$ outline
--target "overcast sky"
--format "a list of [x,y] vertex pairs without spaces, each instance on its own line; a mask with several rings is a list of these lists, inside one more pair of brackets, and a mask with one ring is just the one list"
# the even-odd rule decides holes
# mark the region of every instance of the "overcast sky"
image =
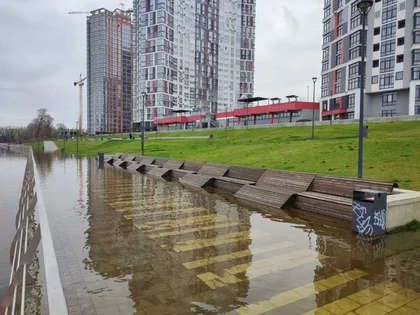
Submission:
[[[86,74],[86,46],[85,15],[68,15],[68,11],[89,11],[102,7],[115,10],[120,0],[0,0],[0,125],[25,126],[36,114],[36,110],[42,107],[46,107],[57,123],[63,123],[69,127],[74,127],[78,118],[78,88],[73,86],[74,80],[78,78],[80,73]],[[255,96],[282,97],[291,94],[296,94],[303,98],[307,98],[307,86],[311,85],[312,96],[312,77],[320,74],[322,18],[322,0],[257,0],[256,59]],[[129,1],[125,1],[127,7],[133,4]],[[86,99],[84,99],[84,110],[86,113]],[[84,113],[84,126],[86,126],[86,114]]]

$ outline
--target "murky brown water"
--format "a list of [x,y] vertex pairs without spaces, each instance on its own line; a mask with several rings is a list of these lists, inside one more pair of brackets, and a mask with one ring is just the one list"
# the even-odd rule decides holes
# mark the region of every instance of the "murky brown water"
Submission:
[[177,183],[168,183],[138,174],[131,174],[112,167],[99,168],[94,159],[62,158],[51,154],[39,158],[45,202],[49,213],[67,301],[71,314],[264,314],[420,314],[420,232],[409,232],[371,240],[358,238],[351,234],[349,225],[312,216],[304,217],[292,213],[257,211],[241,206],[218,195],[187,190]]

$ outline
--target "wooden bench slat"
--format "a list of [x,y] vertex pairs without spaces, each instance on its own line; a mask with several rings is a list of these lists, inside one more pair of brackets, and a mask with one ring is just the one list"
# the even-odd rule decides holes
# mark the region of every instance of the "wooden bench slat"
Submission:
[[230,166],[225,176],[230,178],[234,178],[242,180],[244,180],[252,182],[257,182],[265,171],[265,169],[236,166]]
[[163,165],[164,168],[173,169],[179,169],[183,166],[184,162],[185,161],[180,160],[176,160],[170,159]]
[[181,169],[189,171],[198,172],[205,164],[206,163],[199,162],[185,161],[184,164]]
[[197,173],[197,174],[204,175],[206,175],[214,177],[221,177],[225,175],[229,168],[229,166],[227,165],[218,164],[206,163]]
[[181,183],[188,186],[202,188],[209,184],[209,183],[213,178],[212,176],[197,174],[187,174],[179,180]]

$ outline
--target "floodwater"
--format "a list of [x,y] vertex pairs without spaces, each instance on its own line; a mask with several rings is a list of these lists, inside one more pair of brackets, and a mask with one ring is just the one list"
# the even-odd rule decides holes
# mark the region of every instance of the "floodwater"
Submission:
[[298,215],[294,212],[272,211],[248,208],[220,195],[186,189],[177,183],[160,181],[137,173],[133,174],[108,166],[100,168],[94,159],[80,158],[64,158],[59,155],[36,155],[45,200],[53,235],[65,294],[70,314],[335,314],[420,314],[420,232],[409,232],[377,238],[373,240],[358,238],[350,232],[350,225],[315,216]]

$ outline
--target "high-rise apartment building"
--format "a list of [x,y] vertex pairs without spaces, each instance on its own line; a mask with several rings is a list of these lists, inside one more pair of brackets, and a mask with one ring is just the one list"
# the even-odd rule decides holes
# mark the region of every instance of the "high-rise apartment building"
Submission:
[[220,110],[235,108],[238,99],[253,96],[254,88],[255,32],[255,0],[210,0],[206,1],[186,0],[135,0],[133,9],[134,13],[134,31],[136,52],[135,99],[134,122],[138,123],[142,121],[141,112],[143,104],[142,92],[147,93],[145,104],[147,109],[145,120],[150,123],[156,118],[161,117],[170,112],[172,107],[198,108],[209,115],[214,115]]
[[130,131],[132,129],[133,113],[133,45],[131,15],[119,9],[112,12],[102,8],[91,12],[87,19],[87,131],[92,134],[102,132],[114,133]]
[[[375,0],[367,18],[366,47],[366,56],[365,117],[383,117],[401,115],[420,115],[420,0]],[[324,0],[322,72],[321,89],[321,113],[323,120],[338,119],[355,119],[359,118],[361,45],[361,34],[362,30],[361,17],[357,7],[358,0],[347,1],[341,0]]]

